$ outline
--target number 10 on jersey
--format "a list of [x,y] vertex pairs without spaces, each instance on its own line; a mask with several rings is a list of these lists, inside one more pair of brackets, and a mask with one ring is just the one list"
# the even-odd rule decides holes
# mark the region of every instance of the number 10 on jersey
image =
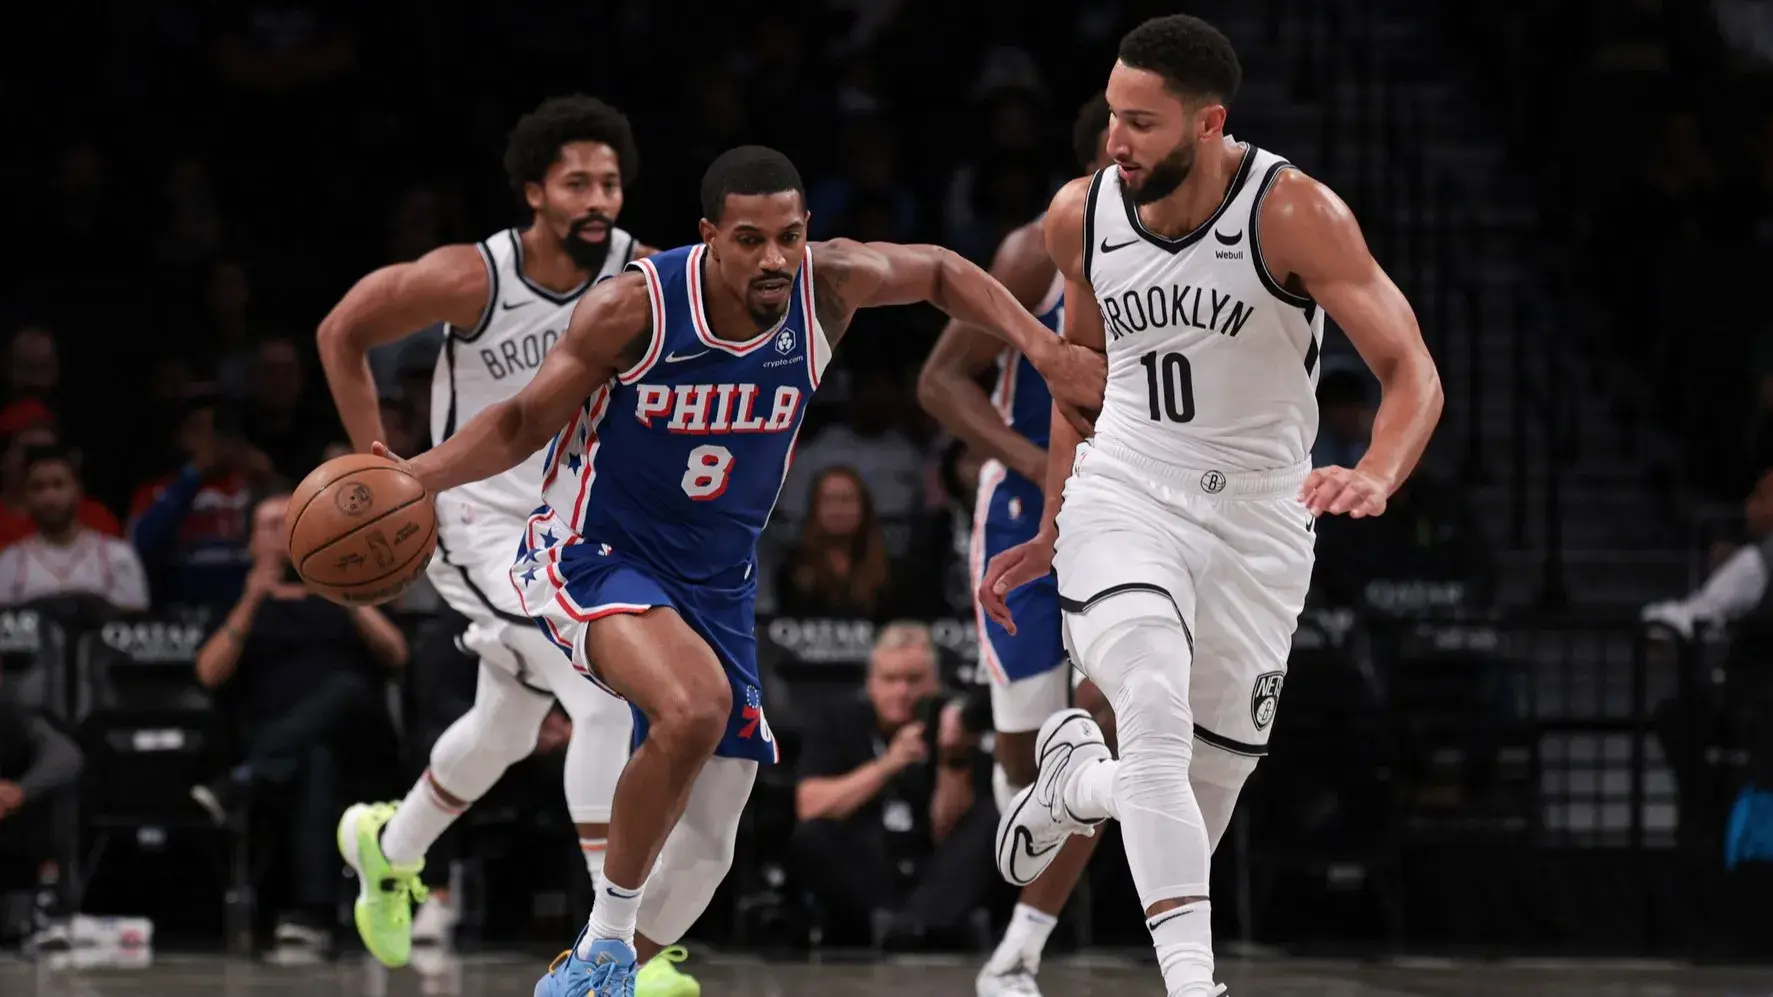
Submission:
[[1140,362],[1146,370],[1148,387],[1149,417],[1152,421],[1189,422],[1194,418],[1195,406],[1192,384],[1191,364],[1183,354],[1174,352],[1159,354],[1156,350],[1141,355]]

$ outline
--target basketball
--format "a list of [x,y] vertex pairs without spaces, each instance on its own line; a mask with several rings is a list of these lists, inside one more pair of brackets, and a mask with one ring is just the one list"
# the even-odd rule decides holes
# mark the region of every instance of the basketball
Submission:
[[424,572],[437,543],[435,504],[420,482],[395,462],[372,454],[347,454],[324,463],[310,473],[292,493],[287,517],[288,545],[291,561],[306,586],[317,594],[343,605],[378,605],[393,600],[406,591]]

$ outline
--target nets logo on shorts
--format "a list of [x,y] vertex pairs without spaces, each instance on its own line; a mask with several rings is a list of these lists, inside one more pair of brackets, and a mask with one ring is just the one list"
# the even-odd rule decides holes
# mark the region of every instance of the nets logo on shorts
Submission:
[[1204,473],[1200,480],[1200,486],[1207,494],[1218,494],[1226,487],[1227,479],[1221,471],[1211,470]]
[[1278,708],[1278,701],[1284,681],[1285,673],[1278,671],[1262,673],[1256,680],[1252,694],[1251,715],[1254,726],[1258,732],[1265,731],[1271,724]]

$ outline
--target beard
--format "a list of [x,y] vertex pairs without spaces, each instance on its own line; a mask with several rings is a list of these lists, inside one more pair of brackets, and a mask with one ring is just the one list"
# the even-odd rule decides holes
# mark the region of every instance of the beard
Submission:
[[77,511],[74,507],[53,509],[40,509],[31,511],[31,517],[40,532],[46,535],[62,535],[76,523]]
[[1196,161],[1196,149],[1193,143],[1184,143],[1148,170],[1144,183],[1131,192],[1135,205],[1143,205],[1157,201],[1175,192],[1191,173]]
[[[563,250],[579,269],[593,274],[601,270],[609,254],[614,228],[613,219],[599,213],[592,213],[573,221],[569,226],[568,231],[562,242]],[[599,223],[605,226],[605,238],[598,242],[589,242],[579,237],[586,227]]]

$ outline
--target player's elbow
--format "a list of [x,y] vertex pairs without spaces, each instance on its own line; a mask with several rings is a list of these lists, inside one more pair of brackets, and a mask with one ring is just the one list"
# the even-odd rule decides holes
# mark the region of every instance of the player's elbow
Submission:
[[928,358],[919,373],[916,384],[916,392],[919,403],[927,411],[935,412],[943,407],[943,403],[951,390],[951,371],[942,363],[938,352]]

